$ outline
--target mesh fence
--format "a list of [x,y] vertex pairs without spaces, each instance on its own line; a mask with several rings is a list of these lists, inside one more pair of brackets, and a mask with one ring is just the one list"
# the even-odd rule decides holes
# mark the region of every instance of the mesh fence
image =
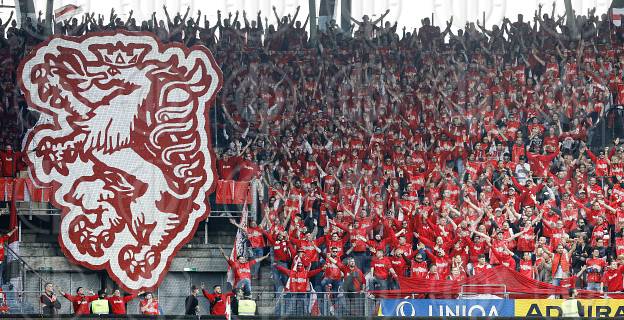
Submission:
[[[285,293],[281,294],[265,293],[261,295],[252,295],[257,305],[257,315],[297,316],[316,315],[341,317],[358,316],[376,316],[379,306],[379,301],[361,294],[327,293],[317,293],[314,299],[310,293],[299,294]],[[41,308],[39,301],[41,291],[8,291],[6,295],[6,303],[11,314],[41,314]],[[163,315],[184,315],[185,300],[187,296],[181,293],[175,294],[164,294],[155,292]],[[127,313],[133,315],[140,314],[138,297],[127,304]],[[210,308],[208,300],[198,296],[200,310],[199,315],[208,315]],[[67,300],[60,297],[61,307],[59,314],[72,314],[71,303]]]

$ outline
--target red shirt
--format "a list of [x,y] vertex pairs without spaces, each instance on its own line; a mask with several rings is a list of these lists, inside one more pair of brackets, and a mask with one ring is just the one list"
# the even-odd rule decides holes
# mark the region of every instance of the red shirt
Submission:
[[244,160],[239,166],[239,175],[238,180],[241,181],[249,181],[256,177],[260,171],[259,167],[256,163],[252,161]]
[[253,259],[244,263],[241,263],[237,261],[229,260],[229,258],[227,262],[234,271],[236,285],[240,280],[245,279],[251,279],[251,271],[250,269],[252,265],[256,263],[256,259]]
[[131,300],[135,298],[137,296],[134,294],[130,295],[128,295],[123,297],[111,296],[105,299],[109,301],[111,314],[117,314],[122,315],[127,313],[126,308],[126,304]]
[[624,278],[622,274],[624,268],[621,266],[616,269],[607,268],[604,273],[602,280],[603,284],[607,287],[607,292],[613,292],[622,291],[624,288],[623,284]]
[[375,268],[374,269],[373,275],[377,278],[382,280],[386,280],[390,274],[389,270],[391,267],[391,263],[388,257],[376,258],[378,257],[373,257],[371,261],[371,268]]
[[237,168],[239,161],[239,157],[230,157],[222,159],[217,161],[217,165],[218,173],[221,179],[230,180],[234,180],[236,174]]
[[427,267],[427,263],[424,261],[419,262],[415,261],[412,261],[411,272],[411,277],[424,278],[425,278],[428,272]]
[[234,293],[220,294],[215,293],[211,294],[206,290],[202,289],[203,296],[209,300],[210,304],[210,315],[225,315],[226,309],[226,302],[229,297],[234,295]]
[[606,265],[606,263],[604,259],[600,258],[591,258],[586,260],[587,269],[586,274],[587,272],[587,282],[601,282],[603,270]]
[[7,235],[5,235],[0,237],[0,263],[2,263],[4,261],[5,253],[4,243],[8,241],[10,237]]
[[86,315],[90,314],[90,302],[95,300],[99,297],[96,295],[89,296],[81,295],[83,296],[78,295],[74,296],[66,293],[63,296],[72,302],[74,313],[77,315]]
[[326,267],[324,271],[324,278],[330,279],[333,280],[341,280],[342,278],[341,268],[343,267],[342,263],[338,260],[337,263],[332,263],[328,261],[325,264]]
[[157,315],[159,314],[158,307],[159,307],[158,302],[156,299],[152,299],[152,300],[148,302],[148,301],[144,299],[140,301],[140,307],[143,315]]
[[287,288],[289,292],[307,292],[309,285],[309,278],[313,277],[322,271],[322,269],[317,269],[308,271],[304,267],[299,270],[290,270],[285,268],[281,266],[275,266],[279,271],[289,276],[289,279],[287,284]]
[[523,259],[521,260],[520,261],[520,273],[525,276],[532,279],[533,277],[533,264],[531,260],[527,260]]
[[247,236],[253,248],[261,248],[265,247],[264,237],[262,231],[262,229],[258,227],[253,228],[249,226],[246,230]]
[[279,261],[290,262],[292,258],[292,256],[291,247],[289,243],[285,241],[277,241],[272,238],[274,237],[267,237],[269,241],[273,247],[273,251],[275,260]]
[[0,152],[0,160],[2,164],[2,170],[1,174],[5,177],[12,177],[16,175],[17,169],[17,158],[19,157],[19,153],[15,152],[11,150],[4,150]]
[[473,268],[474,270],[474,275],[477,275],[483,272],[488,269],[491,269],[491,265],[486,263],[486,264],[483,265],[475,264]]

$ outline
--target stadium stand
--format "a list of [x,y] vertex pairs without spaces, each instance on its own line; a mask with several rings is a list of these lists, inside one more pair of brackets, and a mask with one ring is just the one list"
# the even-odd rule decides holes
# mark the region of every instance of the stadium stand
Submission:
[[[160,40],[210,47],[224,74],[224,86],[211,113],[219,179],[214,201],[225,215],[243,210],[256,200],[247,220],[230,219],[247,240],[237,260],[223,254],[236,276],[234,287],[274,302],[268,313],[343,315],[370,315],[375,306],[366,301],[384,290],[402,290],[400,278],[463,281],[501,265],[529,278],[561,287],[613,293],[624,291],[624,70],[622,63],[624,26],[614,27],[606,14],[597,17],[594,10],[576,18],[578,38],[564,24],[565,18],[542,14],[541,4],[532,21],[524,21],[521,15],[489,30],[476,21],[453,33],[451,20],[441,27],[423,18],[421,28],[402,32],[382,15],[374,22],[367,16],[353,22],[352,31],[342,32],[332,19],[314,43],[307,38],[307,18],[301,23],[297,15],[280,17],[274,9],[274,23],[260,13],[250,22],[246,12],[231,14],[211,25],[199,12],[194,16],[179,13],[171,19],[165,7],[166,20],[135,21],[132,15],[124,22],[112,10],[109,18],[91,12],[54,26],[54,34],[75,36],[97,31],[118,29],[153,32]],[[1,22],[0,53],[2,90],[0,94],[0,137],[2,177],[24,177],[20,139],[37,122],[37,115],[28,109],[16,85],[16,67],[22,56],[44,38],[42,17],[19,30],[14,21]],[[320,293],[321,306],[314,312],[309,293],[311,288]],[[9,287],[3,287],[9,308],[17,309]],[[435,297],[434,290],[416,297]]]

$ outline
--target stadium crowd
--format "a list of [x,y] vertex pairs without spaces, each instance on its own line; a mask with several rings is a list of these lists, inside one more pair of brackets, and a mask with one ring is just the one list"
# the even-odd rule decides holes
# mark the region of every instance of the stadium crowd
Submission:
[[[105,30],[151,31],[162,40],[210,47],[224,74],[225,84],[217,100],[215,139],[220,179],[250,181],[260,186],[260,211],[248,221],[231,221],[246,233],[253,255],[243,253],[234,261],[225,256],[236,275],[236,285],[249,295],[260,261],[271,255],[275,290],[299,294],[311,289],[349,293],[398,288],[398,276],[460,280],[501,264],[542,282],[613,292],[624,290],[624,140],[614,139],[598,150],[587,147],[602,138],[590,130],[603,121],[615,126],[607,111],[624,102],[624,71],[622,57],[624,28],[613,26],[606,14],[598,17],[592,9],[586,15],[554,17],[543,13],[541,4],[530,22],[520,15],[488,30],[478,20],[453,33],[451,19],[441,28],[425,18],[418,30],[398,32],[396,23],[385,21],[388,11],[373,21],[367,16],[353,20],[352,30],[344,32],[332,21],[320,30],[317,42],[308,38],[307,21],[298,21],[299,11],[281,18],[273,8],[275,24],[260,12],[250,22],[246,12],[230,14],[212,24],[199,12],[191,17],[190,9],[171,18],[164,6],[165,20],[135,21],[131,13],[124,22],[112,9],[109,19],[102,15],[88,14],[54,25],[54,34],[76,35]],[[21,136],[37,119],[27,109],[15,85],[15,70],[21,55],[43,38],[44,22],[41,18],[18,30],[14,21],[1,23],[2,78],[0,143],[6,150],[19,149]]]

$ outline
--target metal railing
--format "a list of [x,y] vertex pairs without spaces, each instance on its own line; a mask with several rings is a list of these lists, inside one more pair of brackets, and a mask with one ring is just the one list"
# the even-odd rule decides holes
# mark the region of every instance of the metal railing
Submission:
[[[295,294],[291,293],[266,293],[260,294],[253,294],[252,298],[256,301],[258,315],[302,316],[309,315],[318,315],[342,317],[355,316],[376,316],[378,311],[380,300],[369,297],[362,293],[324,292]],[[39,299],[42,293],[38,291],[7,291],[4,302],[9,308],[9,314],[41,314]],[[179,315],[184,314],[185,296],[156,295],[164,315]],[[128,302],[127,309],[127,314],[139,314],[138,305],[140,298]],[[206,299],[200,296],[200,315],[208,315],[210,309]],[[69,306],[70,302],[59,295],[60,302]],[[70,314],[72,308],[63,308],[61,314]]]
[[373,316],[377,315],[380,300],[365,293],[325,292],[291,293],[285,292],[283,293],[266,293],[256,296],[251,295],[257,303],[259,315],[301,316],[310,315],[317,315],[341,317],[361,316]]
[[[377,316],[382,298],[376,298],[364,293],[326,292],[289,293],[264,292],[252,294],[252,299],[256,302],[258,315],[263,316],[267,315],[288,317],[293,316],[304,316],[315,315],[339,317],[366,317]],[[13,314],[40,314],[42,309],[38,299],[43,294],[39,291],[10,291],[4,292],[5,300],[1,302],[9,307],[9,312]],[[158,295],[158,289],[155,293],[164,315],[183,315],[186,296],[178,295]],[[131,315],[139,314],[139,297],[127,303],[127,313]],[[200,315],[209,315],[209,303],[204,297],[199,297],[200,307]],[[61,314],[71,314],[70,302],[64,298],[59,296],[62,307]],[[605,292],[605,299],[610,294],[623,294],[620,292]]]

